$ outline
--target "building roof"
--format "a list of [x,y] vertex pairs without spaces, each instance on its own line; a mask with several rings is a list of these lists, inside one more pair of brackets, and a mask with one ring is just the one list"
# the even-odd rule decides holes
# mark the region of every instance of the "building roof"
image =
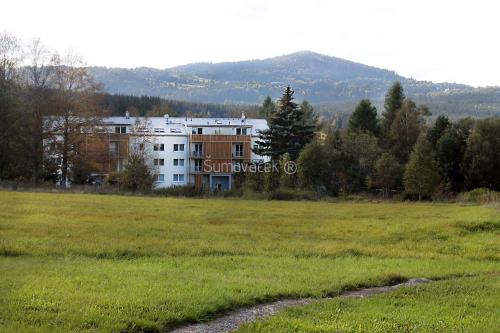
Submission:
[[[165,133],[171,134],[184,135],[189,133],[188,127],[252,127],[252,135],[258,135],[258,131],[268,128],[266,119],[223,118],[202,118],[180,117],[125,117],[106,117],[102,119],[104,124],[104,125],[143,126],[147,126],[151,133],[155,133],[155,129],[165,129]],[[173,128],[181,130],[177,133],[171,132]]]

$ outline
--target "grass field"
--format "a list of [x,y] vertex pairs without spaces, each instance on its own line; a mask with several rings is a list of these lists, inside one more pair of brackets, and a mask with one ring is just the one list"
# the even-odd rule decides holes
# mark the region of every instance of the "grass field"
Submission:
[[255,323],[241,328],[238,332],[374,332],[500,332],[500,308],[498,299],[500,294],[500,276],[487,276],[485,277],[469,277],[444,281],[440,281],[427,285],[403,289],[390,293],[366,299],[343,299],[339,298],[302,307],[290,309],[268,320]]
[[[285,202],[220,199],[209,200],[66,194],[0,192],[0,331],[154,331],[176,326],[180,323],[205,319],[232,308],[286,296],[311,296],[334,295],[343,290],[363,286],[380,285],[406,277],[442,278],[465,275],[476,275],[485,288],[477,291],[470,279],[460,283],[471,288],[464,300],[457,298],[457,302],[475,301],[485,294],[498,293],[498,278],[491,273],[500,271],[499,211],[492,208],[451,204]],[[310,331],[327,331],[337,327],[342,331],[373,331],[373,326],[360,326],[355,313],[366,313],[378,320],[374,308],[379,305],[391,309],[393,294],[368,300],[356,300],[337,318],[330,313],[339,301],[323,303],[298,310],[291,310],[267,322],[243,329],[287,330],[286,322],[302,323]],[[423,291],[410,300],[407,310],[425,300]],[[459,331],[463,324],[458,320],[450,320],[445,329]],[[493,318],[487,315],[482,319],[482,328],[494,327]],[[477,301],[476,308],[489,314],[491,304]],[[430,302],[436,294],[431,290],[449,282],[443,281],[428,290]],[[381,326],[380,330],[399,332],[398,326]],[[436,318],[429,315],[425,325],[437,325]],[[444,308],[453,319],[454,306]],[[470,320],[480,315],[471,310]],[[413,291],[398,291],[397,295]],[[494,301],[498,309],[500,301]],[[319,319],[313,319],[317,311]]]

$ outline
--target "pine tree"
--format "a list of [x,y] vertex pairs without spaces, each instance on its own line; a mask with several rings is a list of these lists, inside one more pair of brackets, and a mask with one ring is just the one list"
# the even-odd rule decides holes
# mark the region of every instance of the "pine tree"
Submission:
[[379,131],[379,126],[377,116],[377,111],[376,107],[371,104],[370,100],[366,99],[362,99],[357,106],[355,110],[352,114],[349,120],[349,131],[354,132],[365,132],[373,135],[378,137]]
[[410,160],[406,166],[404,177],[405,194],[418,196],[419,201],[424,197],[430,197],[435,193],[440,181],[440,177],[438,171],[438,167],[432,156],[432,149],[425,136],[421,134],[410,156]]
[[304,113],[293,100],[294,91],[288,86],[279,101],[277,110],[272,116],[269,121],[269,128],[261,132],[259,137],[258,148],[254,150],[258,154],[266,156],[270,156],[273,161],[278,161],[283,154],[288,153],[291,159],[295,160],[303,147],[312,140],[314,133],[314,126],[308,124],[304,122]]

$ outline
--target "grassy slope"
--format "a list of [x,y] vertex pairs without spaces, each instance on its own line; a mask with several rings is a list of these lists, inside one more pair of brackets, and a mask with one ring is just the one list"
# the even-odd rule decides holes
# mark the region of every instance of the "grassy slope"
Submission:
[[382,284],[395,275],[432,277],[498,271],[499,247],[497,232],[500,223],[497,211],[480,207],[436,204],[337,204],[302,202],[282,202],[145,198],[110,196],[0,192],[0,330],[108,330],[169,327],[181,321],[196,320],[231,307],[288,295],[317,295],[332,294],[353,286]]
[[272,318],[242,327],[239,332],[371,332],[499,332],[500,304],[498,297],[500,293],[500,276],[471,277],[436,282],[412,288],[405,288],[397,291],[367,299],[335,299],[298,308],[290,309]]

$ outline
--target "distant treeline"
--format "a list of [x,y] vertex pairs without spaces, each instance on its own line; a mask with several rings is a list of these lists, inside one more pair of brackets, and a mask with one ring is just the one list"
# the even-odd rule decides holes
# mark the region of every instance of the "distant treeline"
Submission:
[[154,96],[139,96],[115,94],[100,94],[104,109],[108,111],[110,115],[115,116],[124,115],[127,110],[133,115],[140,116],[161,116],[167,113],[172,116],[180,116],[189,115],[197,117],[203,117],[207,116],[214,117],[239,117],[243,111],[248,116],[257,116],[258,105],[247,105],[217,104],[185,101],[169,100]]

